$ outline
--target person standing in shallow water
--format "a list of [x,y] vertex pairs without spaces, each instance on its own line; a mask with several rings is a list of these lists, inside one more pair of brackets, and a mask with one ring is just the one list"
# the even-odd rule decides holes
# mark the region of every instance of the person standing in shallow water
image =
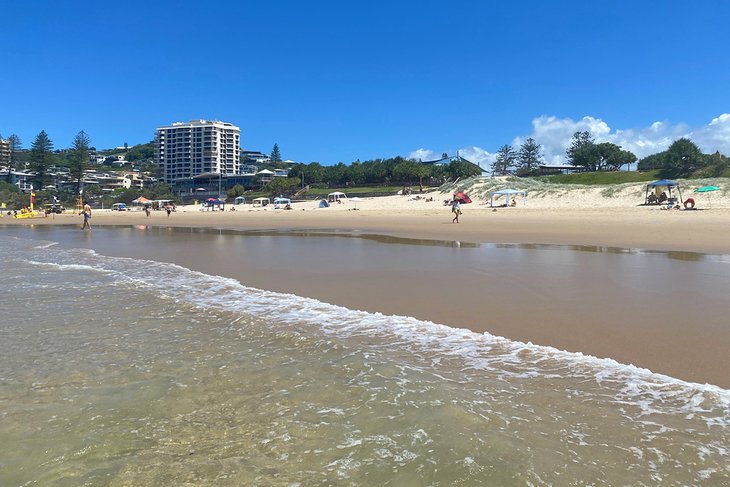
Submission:
[[459,217],[461,213],[460,204],[459,200],[457,199],[453,199],[451,203],[452,211],[453,214],[454,212],[454,218],[452,219],[452,223],[459,223]]
[[83,221],[82,230],[87,229],[91,230],[90,224],[91,212],[91,208],[88,202],[88,201],[84,203],[82,211],[79,215],[83,215]]

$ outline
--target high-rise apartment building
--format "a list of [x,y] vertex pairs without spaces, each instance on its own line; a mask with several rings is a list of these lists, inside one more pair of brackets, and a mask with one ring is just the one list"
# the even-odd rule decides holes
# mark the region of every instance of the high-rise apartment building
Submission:
[[5,167],[9,166],[10,160],[10,144],[9,140],[7,140],[0,138],[0,166],[5,166]]
[[162,169],[164,182],[171,184],[183,179],[187,179],[200,174],[213,173],[227,175],[238,174],[240,162],[239,154],[240,142],[240,128],[229,123],[217,121],[196,120],[185,123],[177,122],[167,126],[157,128],[156,132],[157,154],[157,159]]

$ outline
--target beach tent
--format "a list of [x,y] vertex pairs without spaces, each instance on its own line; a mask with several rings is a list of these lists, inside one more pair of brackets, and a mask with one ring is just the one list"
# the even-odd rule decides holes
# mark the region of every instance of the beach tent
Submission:
[[141,196],[136,199],[135,199],[130,202],[134,205],[145,205],[149,204],[153,201],[142,196]]
[[243,196],[239,196],[234,199],[235,204],[245,204],[246,202],[246,198]]
[[[682,201],[680,185],[678,181],[665,179],[661,179],[647,184],[645,198],[645,204],[649,204],[649,198],[650,190],[654,192],[653,194],[658,197],[664,190],[668,191],[668,203],[672,204],[677,201]],[[678,195],[678,199],[672,197],[672,190],[675,188]]]
[[318,207],[321,208],[326,208],[330,206],[328,202],[326,200],[322,199],[323,200],[320,200]]
[[165,207],[172,204],[174,200],[166,199],[162,199],[158,200],[154,200],[152,203],[152,207],[157,210],[163,209]]
[[269,203],[270,205],[270,198],[261,197],[259,198],[254,198],[252,202],[253,206],[259,206],[263,207],[268,205]]
[[225,202],[219,199],[210,197],[212,198],[205,199],[204,206],[205,206],[210,209],[217,206],[220,210],[220,206],[225,205]]
[[340,202],[340,200],[346,200],[347,198],[346,194],[342,192],[333,192],[328,194],[328,199],[329,203]]
[[274,202],[275,205],[282,205],[291,204],[291,199],[283,197],[276,197],[273,202]]
[[526,197],[527,191],[511,189],[507,189],[490,192],[490,207],[494,207],[493,202],[495,196],[504,196],[506,206],[509,207],[509,202],[510,198],[514,196],[521,195],[523,200],[523,206],[526,206]]
[[472,203],[472,201],[468,195],[466,193],[462,192],[458,192],[454,194],[454,199],[458,201],[463,204],[467,204]]

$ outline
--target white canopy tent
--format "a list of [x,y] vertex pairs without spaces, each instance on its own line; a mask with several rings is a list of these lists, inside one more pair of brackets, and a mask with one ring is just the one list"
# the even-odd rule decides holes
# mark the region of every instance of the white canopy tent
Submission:
[[291,206],[291,199],[283,197],[275,197],[273,201],[275,208],[279,208],[282,205],[287,205]]
[[328,194],[328,201],[331,203],[335,202],[339,202],[341,200],[346,200],[347,198],[346,194],[342,192],[333,192]]
[[510,205],[509,201],[511,197],[521,195],[523,200],[523,206],[526,206],[526,197],[527,191],[511,189],[507,189],[490,192],[490,207],[494,207],[493,201],[494,197],[505,196],[505,201],[506,207],[509,207]]

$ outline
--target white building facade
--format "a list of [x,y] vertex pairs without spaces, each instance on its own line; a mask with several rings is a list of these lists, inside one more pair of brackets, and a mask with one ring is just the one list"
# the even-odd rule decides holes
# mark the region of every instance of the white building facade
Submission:
[[187,179],[202,174],[213,173],[227,175],[238,174],[240,163],[239,153],[240,147],[240,128],[229,123],[218,121],[195,120],[185,123],[177,122],[167,126],[157,128],[156,132],[157,154],[157,160],[162,170],[164,183],[173,184],[179,180]]

